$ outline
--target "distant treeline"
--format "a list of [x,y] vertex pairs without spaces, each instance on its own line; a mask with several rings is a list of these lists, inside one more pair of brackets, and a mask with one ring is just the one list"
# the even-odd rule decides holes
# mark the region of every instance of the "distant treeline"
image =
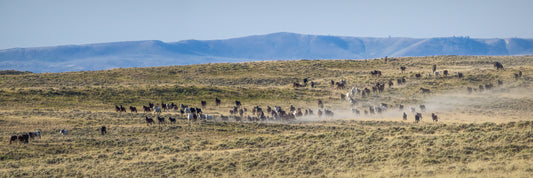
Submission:
[[0,70],[0,75],[18,75],[25,74],[34,73],[29,71],[24,71],[8,70]]

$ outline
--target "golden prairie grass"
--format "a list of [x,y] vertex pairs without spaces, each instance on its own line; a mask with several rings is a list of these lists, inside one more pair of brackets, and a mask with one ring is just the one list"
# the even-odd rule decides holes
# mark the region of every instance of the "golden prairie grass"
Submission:
[[[56,176],[79,177],[93,176],[128,177],[304,177],[529,177],[532,172],[533,130],[531,80],[533,56],[494,57],[474,56],[436,56],[428,57],[390,59],[386,65],[383,60],[321,60],[275,61],[120,69],[102,71],[37,74],[0,75],[0,135],[2,139],[0,146],[0,177],[43,177]],[[323,100],[326,106],[335,109],[335,118],[319,118],[315,115],[290,122],[206,121],[188,122],[177,112],[163,112],[162,116],[179,118],[176,124],[146,126],[143,116],[156,117],[154,113],[116,113],[113,105],[135,106],[139,109],[148,103],[172,102],[200,107],[200,99],[209,101],[204,112],[217,116],[221,114],[227,115],[235,100],[241,100],[247,108],[279,105],[286,109],[289,105],[317,110],[317,99]],[[368,87],[378,82],[394,80],[406,76],[407,84],[385,89],[384,93],[358,99],[359,103],[352,107],[338,96],[344,94],[353,86]],[[395,106],[381,115],[353,115],[350,108],[363,108],[386,103]],[[27,144],[7,142],[11,135],[37,130],[42,129],[43,137]],[[424,103],[428,108],[421,123],[415,124],[409,109]],[[489,91],[467,94],[466,88],[491,83],[495,84],[498,79],[505,83]],[[301,82],[305,78],[318,83],[316,88],[292,88],[292,82]],[[451,71],[448,77],[427,77],[434,63],[440,72],[445,69]],[[346,79],[349,88],[339,91],[329,85],[330,80]],[[493,61],[503,62],[506,71],[496,71],[492,66]],[[383,77],[371,77],[370,70],[382,70]],[[438,123],[432,122],[429,115],[433,112],[441,116]],[[419,87],[430,88],[433,94],[421,95]],[[108,128],[108,135],[100,135],[98,128],[104,125]],[[215,96],[223,100],[222,106],[216,107],[213,103]],[[58,129],[69,129],[69,135],[61,136]],[[401,120],[401,112],[409,113],[408,121]],[[514,74],[522,70],[523,76],[515,80]],[[407,66],[407,73],[401,73],[399,66]],[[404,104],[407,109],[400,111],[395,107]],[[457,78],[457,71],[464,73],[465,78]],[[419,80],[414,77],[417,72],[424,75]]]

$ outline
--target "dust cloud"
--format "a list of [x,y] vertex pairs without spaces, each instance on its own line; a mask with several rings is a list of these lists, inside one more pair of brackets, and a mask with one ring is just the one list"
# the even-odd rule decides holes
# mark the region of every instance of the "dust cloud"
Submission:
[[[316,111],[313,115],[297,118],[298,122],[310,122],[334,120],[359,120],[394,121],[403,121],[402,116],[404,112],[408,115],[406,122],[413,122],[416,112],[422,113],[423,117],[422,122],[432,122],[431,115],[433,112],[439,116],[439,122],[466,123],[471,123],[494,122],[498,123],[514,121],[529,120],[533,120],[533,90],[530,88],[508,87],[498,87],[490,90],[480,91],[469,93],[466,88],[433,95],[426,98],[421,103],[413,104],[405,104],[404,109],[400,110],[397,105],[390,107],[381,113],[371,114],[365,114],[364,111],[370,109],[367,107],[358,107],[360,114],[358,115],[352,112],[353,107],[345,106],[330,108],[334,113],[334,116],[330,117],[323,116],[318,118]],[[422,111],[419,105],[425,105],[426,110]],[[415,113],[411,112],[411,108],[415,108]],[[376,100],[372,103],[379,103]]]

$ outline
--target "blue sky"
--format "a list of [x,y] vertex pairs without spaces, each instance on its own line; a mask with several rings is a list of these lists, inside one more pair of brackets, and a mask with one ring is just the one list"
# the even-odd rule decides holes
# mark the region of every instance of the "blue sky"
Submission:
[[222,39],[280,32],[290,32],[307,34],[366,37],[410,37],[417,38],[459,36],[469,36],[473,38],[507,38],[512,37],[533,38],[533,1],[529,0],[370,0],[366,1],[356,0],[326,0],[322,1],[308,0],[175,0],[171,1],[155,0],[129,0],[0,0],[0,49],[19,47],[32,47],[124,41],[151,40],[159,40],[169,42],[191,39],[205,40],[214,39]]

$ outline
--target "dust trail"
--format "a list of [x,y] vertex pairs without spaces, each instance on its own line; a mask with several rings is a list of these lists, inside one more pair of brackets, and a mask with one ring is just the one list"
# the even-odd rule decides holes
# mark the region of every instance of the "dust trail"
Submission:
[[470,94],[465,90],[457,90],[432,96],[423,101],[427,108],[427,113],[436,113],[443,116],[442,118],[452,121],[477,122],[502,122],[524,120],[533,120],[533,93],[531,88],[495,88],[490,90],[486,90],[482,92],[474,92]]
[[[423,114],[423,118],[422,122],[432,122],[431,115],[433,112],[439,116],[439,122],[465,122],[469,123],[474,122],[504,122],[524,120],[533,120],[533,90],[530,88],[500,88],[495,88],[481,92],[474,92],[469,94],[465,88],[451,91],[430,96],[420,103],[412,104],[405,104],[404,110],[399,110],[397,106],[391,107],[379,114],[371,114],[365,115],[362,110],[368,110],[368,108],[360,108],[361,115],[352,114],[351,107],[344,106],[336,107],[334,109],[330,108],[334,113],[334,117],[319,117],[316,115],[300,117],[296,122],[312,122],[334,120],[380,120],[403,121],[402,116],[404,112],[408,115],[407,122],[414,122],[414,113],[411,113],[411,107],[415,107],[415,112],[419,112]],[[427,110],[421,111],[419,105],[425,105]],[[379,103],[377,100],[372,103]]]

